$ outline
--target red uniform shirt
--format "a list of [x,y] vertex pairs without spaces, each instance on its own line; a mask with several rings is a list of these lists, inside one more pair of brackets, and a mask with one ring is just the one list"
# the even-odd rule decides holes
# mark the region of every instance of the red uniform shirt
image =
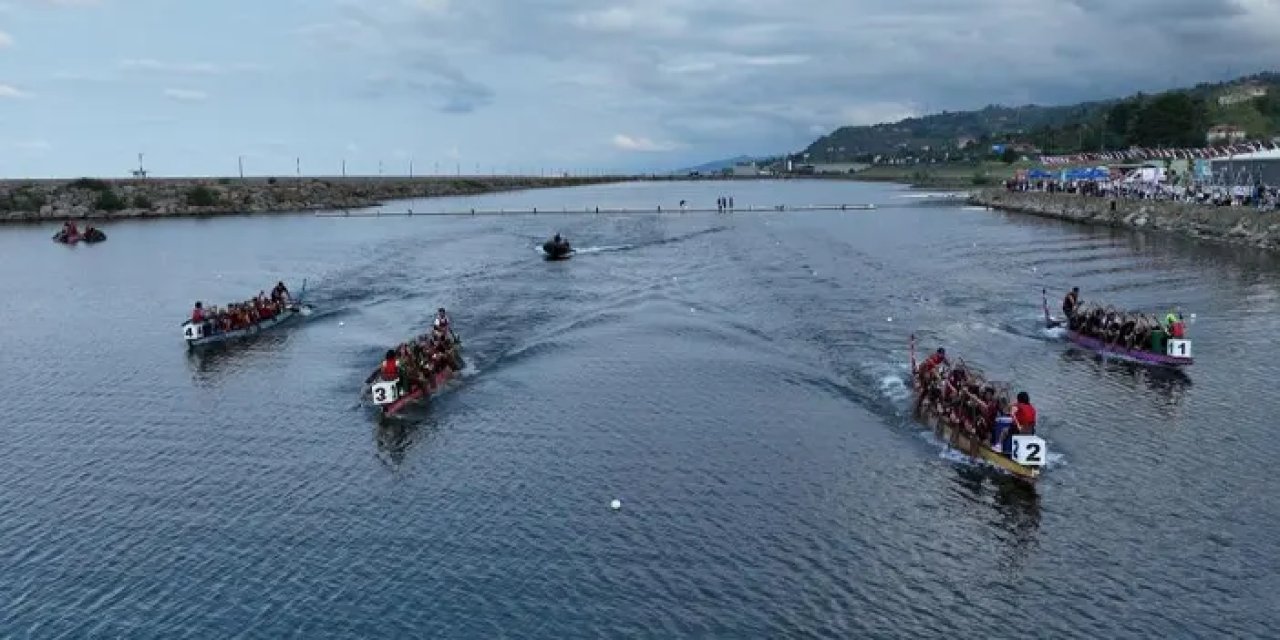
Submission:
[[1036,410],[1031,404],[1017,403],[1015,405],[1013,414],[1016,421],[1022,431],[1027,432],[1033,431],[1036,423]]

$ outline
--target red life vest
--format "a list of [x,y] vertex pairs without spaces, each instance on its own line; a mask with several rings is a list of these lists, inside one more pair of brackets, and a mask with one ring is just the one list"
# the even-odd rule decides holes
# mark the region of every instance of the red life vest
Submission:
[[1185,337],[1185,332],[1184,323],[1180,321],[1172,323],[1170,329],[1170,333],[1173,338],[1177,339],[1181,339]]
[[398,378],[398,365],[396,359],[392,358],[384,361],[381,368],[382,376],[387,380],[392,380]]
[[192,314],[191,321],[198,324],[204,322],[204,316],[203,309],[199,308],[194,308]]
[[1036,409],[1030,404],[1016,403],[1014,409],[1014,417],[1022,432],[1033,432],[1036,422]]

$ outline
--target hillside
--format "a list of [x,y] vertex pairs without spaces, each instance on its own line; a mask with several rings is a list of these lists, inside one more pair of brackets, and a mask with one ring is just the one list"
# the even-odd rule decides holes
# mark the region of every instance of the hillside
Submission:
[[1203,146],[1210,126],[1231,125],[1242,128],[1250,139],[1267,139],[1280,134],[1280,73],[1263,73],[1222,83],[1207,83],[1154,95],[1135,94],[1126,98],[1061,106],[1030,105],[1018,107],[989,106],[978,111],[948,112],[877,125],[842,127],[814,142],[805,149],[810,162],[870,161],[874,156],[931,159],[976,159],[990,153],[991,144],[1018,143],[1045,153],[1058,154],[1142,146]]
[[736,157],[704,163],[699,165],[678,170],[672,173],[684,175],[694,172],[707,174],[716,173],[726,169],[730,169],[739,164],[763,160],[767,159],[744,155]]

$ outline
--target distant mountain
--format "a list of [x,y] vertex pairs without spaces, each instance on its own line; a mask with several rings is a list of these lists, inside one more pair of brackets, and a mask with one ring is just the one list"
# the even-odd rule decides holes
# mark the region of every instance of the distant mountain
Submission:
[[678,170],[672,173],[679,174],[687,174],[692,172],[707,173],[715,173],[734,166],[739,163],[756,162],[767,160],[769,158],[761,157],[755,157],[743,155],[732,158],[726,159],[706,163],[692,167]]
[[1262,73],[1222,83],[1204,83],[1188,89],[1177,89],[1154,95],[1135,94],[1126,98],[1058,106],[1027,105],[1018,107],[990,106],[977,111],[949,112],[870,126],[844,126],[814,141],[801,154],[809,154],[808,162],[830,162],[868,160],[877,155],[892,157],[962,157],[988,153],[992,144],[1017,143],[1052,154],[1140,146],[1201,146],[1210,127],[1226,124],[1241,128],[1249,138],[1266,138],[1280,134],[1280,73]]

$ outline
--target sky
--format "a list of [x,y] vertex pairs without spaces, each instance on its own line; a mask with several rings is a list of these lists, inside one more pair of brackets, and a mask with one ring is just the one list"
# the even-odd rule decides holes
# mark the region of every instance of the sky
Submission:
[[124,176],[142,160],[152,175],[236,175],[242,161],[246,175],[318,175],[351,174],[416,174],[665,171],[741,154],[764,155],[796,151],[834,128],[992,104],[1058,104],[1223,79],[1280,66],[1280,0],[460,0],[0,0],[0,177]]

